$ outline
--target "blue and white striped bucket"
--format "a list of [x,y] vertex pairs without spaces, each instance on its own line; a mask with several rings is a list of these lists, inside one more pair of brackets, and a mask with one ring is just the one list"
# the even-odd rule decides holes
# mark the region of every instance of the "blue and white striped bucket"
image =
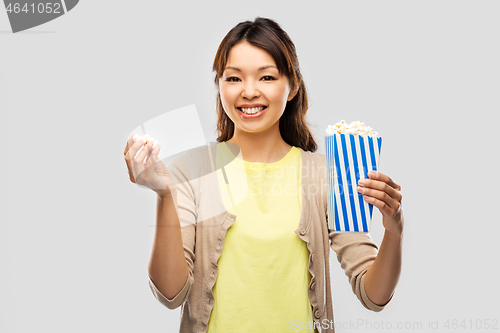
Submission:
[[328,229],[338,232],[369,232],[372,218],[373,209],[373,205],[368,203],[363,199],[363,195],[357,192],[357,185],[359,180],[368,178],[368,171],[378,169],[382,138],[380,137],[364,137],[359,135],[345,134],[335,134],[326,137],[326,152],[328,192]]

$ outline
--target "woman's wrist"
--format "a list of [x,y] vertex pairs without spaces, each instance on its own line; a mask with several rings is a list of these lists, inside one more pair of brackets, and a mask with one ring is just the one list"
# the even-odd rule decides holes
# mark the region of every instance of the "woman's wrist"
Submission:
[[176,193],[176,191],[175,187],[170,187],[170,186],[166,189],[156,189],[153,191],[157,194],[158,198],[162,200],[171,199],[173,193]]
[[385,229],[384,235],[384,239],[387,238],[394,241],[401,241],[403,237],[403,228],[401,228],[401,229],[397,231],[388,229]]

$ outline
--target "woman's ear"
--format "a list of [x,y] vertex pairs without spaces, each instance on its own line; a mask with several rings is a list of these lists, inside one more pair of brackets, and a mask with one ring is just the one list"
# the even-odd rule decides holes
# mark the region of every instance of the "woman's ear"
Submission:
[[299,89],[298,85],[295,89],[291,90],[288,96],[287,101],[291,101],[295,96],[297,93]]

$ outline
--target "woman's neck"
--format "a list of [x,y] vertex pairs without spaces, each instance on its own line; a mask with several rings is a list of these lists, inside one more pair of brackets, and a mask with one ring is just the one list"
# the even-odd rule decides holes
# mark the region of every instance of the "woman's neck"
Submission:
[[249,162],[273,163],[280,160],[287,155],[292,147],[283,140],[279,131],[277,132],[267,134],[259,133],[253,133],[241,132],[236,130],[232,138],[226,142],[236,144],[242,153],[237,157]]

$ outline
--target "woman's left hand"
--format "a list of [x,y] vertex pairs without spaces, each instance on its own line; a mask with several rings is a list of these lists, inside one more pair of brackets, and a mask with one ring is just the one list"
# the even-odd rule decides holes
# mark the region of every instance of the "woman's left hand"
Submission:
[[386,230],[397,235],[401,235],[403,230],[404,220],[403,214],[401,206],[402,202],[401,186],[397,184],[388,176],[378,171],[370,171],[368,174],[369,179],[360,179],[358,183],[358,192],[363,194],[364,200],[378,208],[383,216],[383,225]]

